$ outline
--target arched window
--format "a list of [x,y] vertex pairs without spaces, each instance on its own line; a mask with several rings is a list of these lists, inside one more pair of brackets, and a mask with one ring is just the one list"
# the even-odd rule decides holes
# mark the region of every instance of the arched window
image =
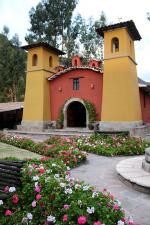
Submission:
[[115,37],[112,39],[112,44],[111,49],[112,47],[112,52],[114,53],[119,51],[119,39]]
[[53,59],[51,55],[49,58],[49,67],[52,67],[53,65]]
[[95,63],[94,64],[93,62],[92,67],[95,67]]
[[32,66],[37,66],[38,62],[38,58],[37,54],[34,54],[32,58]]

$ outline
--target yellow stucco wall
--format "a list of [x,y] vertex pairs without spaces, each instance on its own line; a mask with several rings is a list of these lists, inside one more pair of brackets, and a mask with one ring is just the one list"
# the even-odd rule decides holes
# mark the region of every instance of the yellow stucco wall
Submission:
[[[54,68],[54,67],[59,65],[59,59],[57,54],[50,51],[42,47],[36,47],[38,48],[29,49],[28,54],[27,71],[26,84],[26,88],[24,106],[23,117],[23,121],[50,121],[50,104],[49,87],[49,83],[47,79],[45,78],[47,78],[53,74]],[[32,63],[32,58],[34,54],[37,54],[38,58],[38,62],[37,66],[33,66]],[[52,56],[53,60],[53,64],[52,67],[49,67],[49,57]]]
[[[125,27],[121,29],[117,29],[112,31],[108,31],[104,33],[104,68],[103,87],[102,110],[102,121],[114,122],[119,121],[126,121],[124,122],[131,121],[141,121],[141,111],[138,84],[135,60],[134,47],[134,43],[127,31]],[[111,41],[113,37],[117,37],[119,40],[119,52],[112,53],[111,48]]]

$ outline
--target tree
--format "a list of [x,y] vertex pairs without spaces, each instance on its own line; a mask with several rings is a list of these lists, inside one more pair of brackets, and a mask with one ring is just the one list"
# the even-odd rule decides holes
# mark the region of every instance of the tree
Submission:
[[9,32],[6,32],[4,28],[3,31],[0,35],[0,88],[0,102],[11,101],[18,101],[23,100],[24,93],[25,79],[25,69],[26,53],[21,49],[20,48],[20,44],[18,35],[16,33],[14,36],[10,41],[7,36]]
[[91,57],[98,58],[102,60],[103,60],[103,38],[97,35],[96,31],[96,28],[100,27],[105,26],[107,22],[106,17],[104,13],[103,11],[100,15],[100,17],[98,20],[94,21],[93,18],[89,18],[87,22],[84,19],[83,22],[81,30],[80,42],[83,44],[83,48],[82,52],[85,57],[85,61],[86,61]]
[[150,22],[150,12],[147,12],[147,18]]
[[62,51],[64,47],[64,33],[66,29],[70,26],[71,22],[72,14],[77,4],[77,0],[43,0],[36,6],[35,10],[33,7],[30,11],[29,14],[30,19],[31,27],[29,30],[29,35],[26,36],[26,40],[29,44],[30,43],[37,41],[45,41],[57,47],[60,45],[62,46]]

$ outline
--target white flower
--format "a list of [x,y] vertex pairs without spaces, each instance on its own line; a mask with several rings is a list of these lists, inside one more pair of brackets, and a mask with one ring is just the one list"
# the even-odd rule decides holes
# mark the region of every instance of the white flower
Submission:
[[66,185],[65,183],[60,183],[60,187],[64,188]]
[[118,225],[124,225],[124,222],[120,220],[119,220],[117,224]]
[[94,207],[87,207],[87,211],[89,214],[93,214],[95,210]]
[[78,204],[81,208],[82,205],[82,201],[80,200],[78,200]]
[[67,170],[70,171],[70,167],[68,166],[67,165]]
[[70,188],[66,188],[65,190],[65,194],[72,194],[72,189]]
[[3,200],[0,200],[0,205],[3,205]]
[[81,185],[79,184],[75,184],[75,189],[77,189],[81,188]]
[[70,181],[71,179],[70,175],[66,175],[65,178],[67,181]]
[[47,168],[46,173],[51,173],[53,171],[49,169],[48,170]]
[[51,215],[47,217],[47,221],[50,222],[51,222],[55,223],[56,221],[55,217]]
[[35,187],[38,186],[38,182],[35,182],[34,186],[35,184]]
[[83,191],[87,191],[89,188],[89,186],[83,186]]
[[114,201],[120,206],[121,206],[121,202],[117,199]]
[[16,188],[14,187],[10,187],[9,190],[10,194],[11,193],[16,191]]
[[55,173],[54,178],[58,179],[60,177],[59,174],[56,174]]
[[33,181],[35,181],[39,180],[39,176],[35,175],[37,176],[33,176],[32,180],[33,178]]
[[27,218],[30,220],[32,220],[33,216],[31,213],[27,213]]
[[55,167],[58,166],[54,163],[52,163],[52,167]]
[[92,197],[93,198],[99,195],[98,194],[97,192],[93,192]]

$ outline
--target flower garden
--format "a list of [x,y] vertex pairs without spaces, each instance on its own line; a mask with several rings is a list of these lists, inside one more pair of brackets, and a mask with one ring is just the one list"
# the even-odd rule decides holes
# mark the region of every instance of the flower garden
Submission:
[[[74,179],[70,175],[70,168],[76,167],[81,163],[86,160],[86,153],[80,150],[84,150],[99,154],[112,156],[122,154],[132,155],[137,154],[143,154],[145,147],[150,144],[137,139],[121,136],[103,137],[96,135],[89,137],[70,138],[50,137],[46,142],[40,143],[36,143],[29,138],[13,137],[7,137],[1,134],[0,141],[41,154],[43,157],[39,160],[28,160],[27,159],[22,171],[22,186],[16,189],[15,187],[5,187],[3,191],[11,194],[7,200],[0,200],[0,224],[4,225],[8,224],[13,225],[29,224],[34,225],[47,225],[51,224],[62,225],[64,224],[69,225],[81,224],[90,225],[138,225],[133,222],[132,219],[126,219],[125,214],[120,202],[107,190],[97,191],[94,187]],[[110,148],[111,148],[110,152],[106,153]],[[121,146],[122,144],[122,153],[121,150]],[[125,150],[128,151],[126,154]]]

